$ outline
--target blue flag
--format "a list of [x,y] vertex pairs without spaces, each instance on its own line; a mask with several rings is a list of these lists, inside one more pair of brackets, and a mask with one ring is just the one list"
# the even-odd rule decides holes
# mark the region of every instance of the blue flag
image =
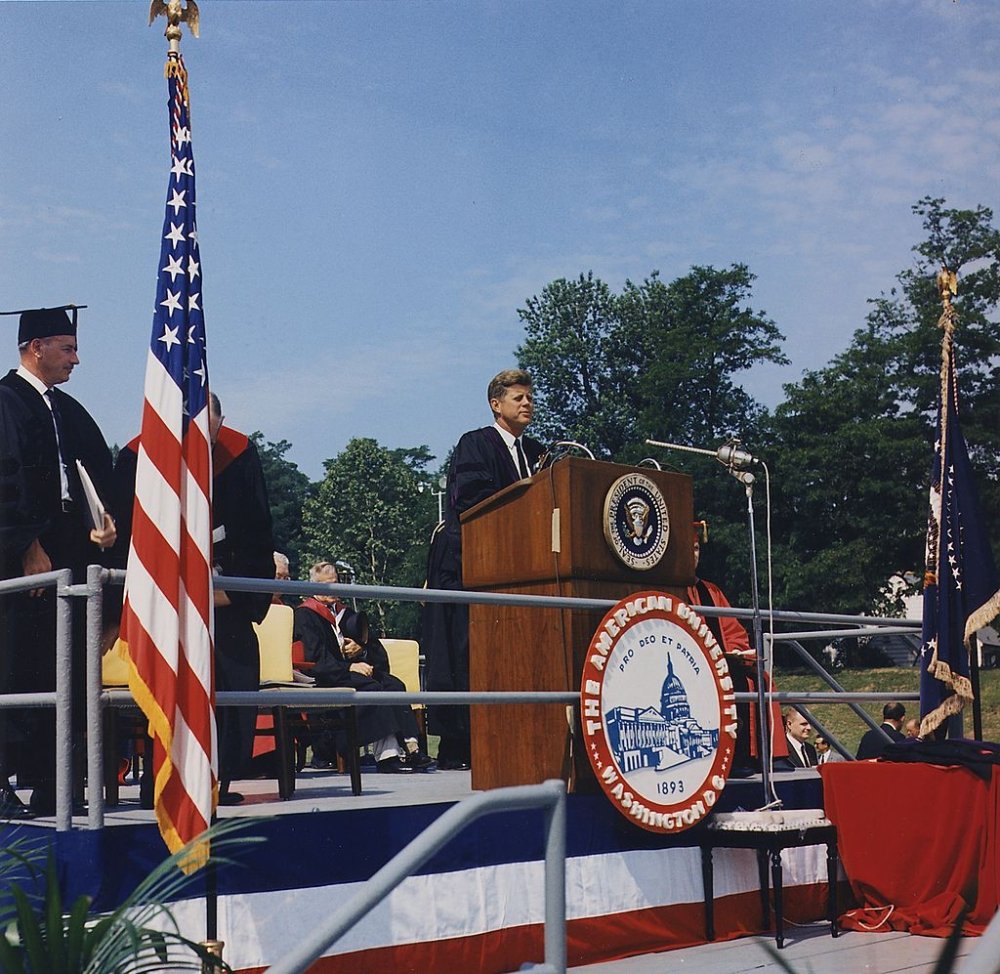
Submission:
[[932,466],[924,586],[920,690],[921,736],[926,735],[973,700],[969,660],[969,640],[977,630],[990,623],[1000,611],[1000,599],[995,562],[983,523],[972,469],[958,417],[958,395],[953,345],[954,313],[946,287],[954,288],[954,278],[942,271],[945,310],[938,324],[943,328],[941,384],[935,453]]

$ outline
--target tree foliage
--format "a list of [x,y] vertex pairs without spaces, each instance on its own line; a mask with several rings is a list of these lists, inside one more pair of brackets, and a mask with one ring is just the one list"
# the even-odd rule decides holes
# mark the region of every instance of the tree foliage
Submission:
[[621,294],[615,294],[590,272],[573,281],[556,280],[518,310],[528,335],[517,351],[519,364],[533,374],[538,416],[531,432],[543,440],[571,439],[586,443],[600,458],[635,461],[649,451],[642,444],[647,437],[703,445],[728,434],[745,435],[754,430],[765,410],[739,385],[739,376],[762,362],[785,363],[781,334],[771,320],[748,306],[754,278],[745,265],[736,264],[724,270],[695,266],[688,274],[666,285],[655,271],[641,284],[627,282]]
[[[387,449],[368,437],[352,439],[341,453],[325,462],[325,476],[303,508],[302,569],[317,560],[349,561],[360,584],[419,587],[424,581],[427,543],[436,520],[436,503],[430,491],[419,489],[428,479],[426,468],[433,459],[427,448]],[[372,604],[373,622],[392,636],[412,636],[416,631],[417,605],[380,599]]]
[[927,238],[914,247],[916,262],[897,276],[897,287],[872,302],[866,326],[855,333],[849,348],[824,369],[807,373],[799,383],[785,386],[785,401],[777,408],[773,428],[777,454],[777,517],[780,540],[778,601],[794,608],[858,612],[871,611],[876,594],[894,573],[922,574],[929,476],[939,387],[941,331],[936,327],[942,308],[935,279],[942,264],[959,272],[957,350],[962,427],[985,489],[986,523],[996,525],[1000,507],[997,478],[1000,443],[1000,390],[997,379],[1000,326],[995,318],[1000,299],[1000,238],[991,225],[991,210],[947,210],[940,199],[922,199],[913,209],[922,219]]
[[[573,281],[556,280],[518,311],[528,335],[517,351],[519,363],[533,374],[537,409],[532,434],[544,440],[575,439],[587,445],[601,458],[633,463],[654,453],[663,463],[694,476],[696,513],[711,520],[713,541],[702,553],[709,578],[750,577],[744,490],[711,461],[681,453],[664,454],[644,444],[647,438],[709,448],[732,435],[754,441],[767,412],[741,385],[741,378],[757,364],[788,362],[781,349],[783,337],[772,321],[749,305],[754,277],[746,265],[736,264],[724,269],[697,266],[668,284],[654,271],[640,285],[629,281],[618,295],[590,273]],[[734,590],[749,601],[749,583]]]

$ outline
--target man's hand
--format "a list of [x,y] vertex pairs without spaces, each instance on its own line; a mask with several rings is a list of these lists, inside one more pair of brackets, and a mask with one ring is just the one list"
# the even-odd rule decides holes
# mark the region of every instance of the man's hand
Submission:
[[370,678],[373,673],[373,668],[370,664],[362,662],[350,664],[350,671],[356,672],[363,676]]
[[102,550],[111,547],[115,542],[117,538],[117,532],[115,524],[109,513],[105,512],[103,525],[101,529],[93,529],[90,533],[90,540],[99,546]]
[[[52,570],[51,560],[37,538],[31,542],[22,557],[23,575],[43,574]],[[38,597],[44,594],[44,588],[30,590],[29,595],[33,597]]]

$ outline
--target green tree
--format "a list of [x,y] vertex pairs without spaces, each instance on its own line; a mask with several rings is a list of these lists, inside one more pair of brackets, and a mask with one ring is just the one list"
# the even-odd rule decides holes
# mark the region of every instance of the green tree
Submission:
[[929,455],[926,427],[912,410],[902,409],[889,375],[898,365],[896,343],[876,318],[854,336],[851,346],[824,369],[808,373],[798,384],[785,386],[786,400],[775,410],[774,429],[777,456],[773,468],[776,534],[780,542],[776,598],[783,607],[844,612],[870,612],[873,598],[894,572],[919,570],[927,492],[921,488],[927,477]]
[[655,272],[640,285],[627,283],[622,298],[626,347],[638,351],[635,367],[639,382],[640,415],[638,425],[643,435],[699,446],[709,446],[729,435],[753,440],[766,410],[739,384],[740,377],[762,363],[787,364],[788,360],[780,348],[784,337],[772,321],[749,305],[754,277],[746,265],[736,264],[723,270],[695,265],[688,274],[666,285]]
[[698,266],[668,284],[654,271],[642,284],[627,282],[621,294],[615,294],[591,273],[572,281],[556,280],[518,311],[528,335],[517,351],[519,363],[533,373],[538,410],[532,433],[544,440],[574,439],[589,445],[598,457],[632,463],[652,454],[665,464],[695,477],[695,512],[710,521],[712,542],[703,552],[706,576],[726,584],[745,605],[749,600],[749,547],[747,539],[745,490],[730,479],[716,462],[683,453],[664,454],[644,444],[647,438],[710,448],[732,434],[754,443],[768,414],[740,384],[740,377],[758,364],[788,362],[781,349],[783,337],[774,323],[750,306],[754,277],[746,265],[736,264],[724,269]]
[[[338,456],[325,461],[325,477],[303,508],[303,558],[305,566],[317,560],[344,560],[350,563],[360,584],[417,587],[423,584],[428,540],[436,520],[436,503],[430,490],[418,489],[429,480],[426,469],[433,457],[425,446],[409,449],[386,449],[370,438],[354,438]],[[417,628],[418,605],[378,599],[372,603],[373,621],[383,632],[398,636],[414,636]]]
[[615,458],[637,439],[636,369],[633,355],[623,346],[618,297],[590,271],[575,280],[558,279],[547,285],[539,296],[530,297],[518,312],[528,335],[516,352],[520,366],[532,373],[537,415],[530,433],[541,441],[576,440],[585,443],[601,458]]
[[293,446],[287,439],[276,442],[265,441],[263,433],[256,431],[249,436],[258,450],[267,487],[273,525],[275,548],[289,556],[292,578],[296,577],[299,571],[298,554],[302,541],[302,519],[303,507],[311,492],[311,485],[308,477],[291,461],[284,456]]
[[941,303],[935,279],[942,264],[959,272],[957,349],[962,426],[980,476],[987,524],[997,525],[1000,508],[997,471],[1000,451],[1000,389],[998,369],[1000,330],[995,314],[1000,303],[1000,237],[992,227],[989,209],[947,210],[942,200],[927,198],[912,208],[923,220],[926,239],[914,247],[916,262],[897,276],[897,287],[873,301],[866,327],[856,332],[849,348],[824,369],[807,373],[799,383],[785,387],[786,400],[777,408],[773,427],[777,453],[775,517],[780,541],[778,601],[795,608],[859,612],[871,611],[876,595],[893,573],[922,573],[927,507],[927,488],[939,391]]
[[728,434],[745,435],[755,432],[765,410],[739,385],[739,376],[762,362],[787,363],[781,348],[783,337],[772,321],[748,306],[754,277],[745,265],[736,264],[724,270],[695,266],[688,274],[666,285],[655,271],[641,284],[627,283],[619,296],[590,273],[574,281],[556,280],[518,311],[528,336],[517,351],[519,364],[533,373],[539,415],[532,432],[543,439],[578,438],[602,457],[621,460],[637,459],[649,452],[642,442],[648,437],[672,439],[682,443],[704,445]]

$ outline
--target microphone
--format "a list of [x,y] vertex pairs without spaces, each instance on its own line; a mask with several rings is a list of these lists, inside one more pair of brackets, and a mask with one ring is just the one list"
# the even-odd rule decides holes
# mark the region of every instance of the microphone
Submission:
[[741,447],[739,440],[734,438],[717,449],[715,456],[719,462],[731,471],[744,469],[754,464],[759,464],[759,460]]
[[[591,460],[595,459],[594,455],[590,449],[584,445],[575,441],[557,441],[546,451],[536,463],[534,472],[539,472],[566,456],[574,449],[581,451]],[[556,452],[559,448],[563,448],[561,452]]]

